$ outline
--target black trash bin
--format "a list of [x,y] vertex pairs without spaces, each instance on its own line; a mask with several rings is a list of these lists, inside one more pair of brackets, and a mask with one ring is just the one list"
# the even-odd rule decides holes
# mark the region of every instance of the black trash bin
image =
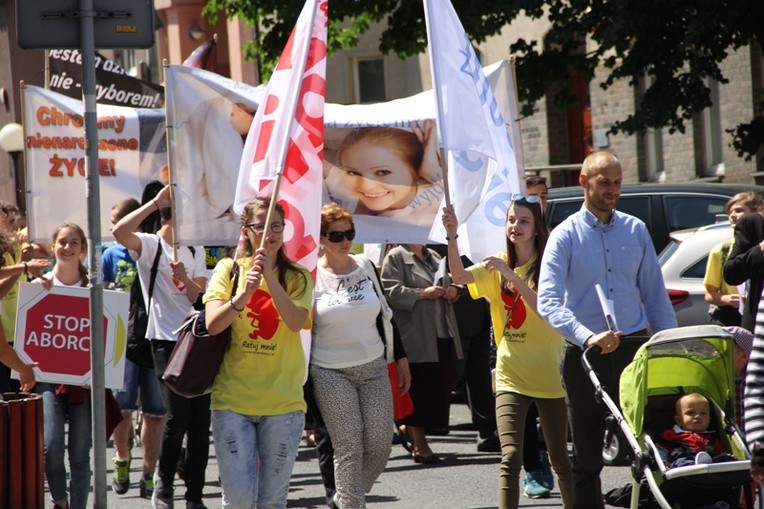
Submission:
[[41,395],[30,393],[3,393],[0,403],[0,464],[5,465],[0,472],[0,508],[34,509],[44,507],[44,465],[43,404]]

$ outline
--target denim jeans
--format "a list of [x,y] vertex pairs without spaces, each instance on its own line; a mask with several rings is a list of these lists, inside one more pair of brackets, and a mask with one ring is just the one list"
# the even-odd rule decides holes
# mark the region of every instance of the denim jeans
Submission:
[[[52,501],[67,500],[67,490],[65,458],[65,447],[68,449],[70,469],[69,505],[71,509],[86,509],[89,494],[91,474],[90,468],[91,428],[91,404],[89,391],[84,392],[85,400],[77,404],[69,404],[67,395],[55,395],[55,385],[48,383],[37,383],[35,391],[43,396],[45,474]],[[68,415],[68,443],[65,445],[65,423]]]
[[212,414],[213,438],[223,492],[223,506],[232,509],[248,508],[269,509],[282,509],[286,507],[289,483],[305,422],[304,413],[300,411],[275,416],[248,416],[225,410],[215,410]]
[[163,417],[166,412],[160,390],[160,384],[154,369],[139,365],[126,358],[123,390],[115,390],[114,395],[123,412],[132,412],[135,408],[140,389],[141,412],[145,415],[152,417]]
[[[173,492],[173,484],[183,444],[183,438],[187,433],[187,447],[184,472],[184,481],[186,486],[185,501],[201,503],[209,454],[210,402],[210,394],[189,398],[182,397],[168,388],[163,382],[159,382],[161,395],[167,410],[167,417],[163,433],[157,474],[159,482],[156,488],[162,496],[170,496]],[[160,381],[176,342],[161,340],[151,340],[156,375]]]

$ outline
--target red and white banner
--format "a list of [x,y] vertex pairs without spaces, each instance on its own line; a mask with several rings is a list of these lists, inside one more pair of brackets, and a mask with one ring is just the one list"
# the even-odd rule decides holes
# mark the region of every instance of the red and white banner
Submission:
[[268,85],[265,99],[257,111],[245,143],[238,178],[234,203],[234,212],[239,215],[248,201],[257,196],[270,196],[274,180],[283,172],[278,202],[284,206],[286,213],[285,247],[289,257],[313,272],[316,266],[320,228],[320,214],[322,187],[322,168],[326,62],[327,46],[328,0],[307,0]]
[[[34,368],[36,381],[77,385],[91,384],[90,333],[90,293],[89,288],[54,286],[48,291],[43,285],[35,283],[21,283],[19,290],[16,333],[14,348],[25,363],[37,362],[39,367]],[[123,387],[129,295],[125,292],[105,290],[103,294],[104,368],[105,384],[106,388],[119,389]],[[14,377],[18,379],[18,373],[14,373]]]

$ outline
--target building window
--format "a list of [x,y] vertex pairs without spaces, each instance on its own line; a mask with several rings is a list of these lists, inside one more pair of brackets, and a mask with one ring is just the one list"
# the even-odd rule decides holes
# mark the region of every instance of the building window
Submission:
[[382,102],[387,100],[385,89],[385,78],[383,58],[377,58],[375,59],[365,59],[356,61],[356,96],[359,103],[369,103]]

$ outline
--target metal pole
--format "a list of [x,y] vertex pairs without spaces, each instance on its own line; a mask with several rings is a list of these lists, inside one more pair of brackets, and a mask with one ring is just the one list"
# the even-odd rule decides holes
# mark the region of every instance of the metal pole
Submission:
[[98,509],[107,507],[106,486],[105,388],[104,368],[103,321],[103,290],[101,282],[101,234],[98,156],[98,144],[95,75],[95,52],[93,0],[79,0],[80,14],[82,65],[82,84],[84,109],[87,162],[86,168],[89,245],[88,253],[90,276],[91,373],[92,435],[94,473],[93,477],[94,493],[94,507]]

